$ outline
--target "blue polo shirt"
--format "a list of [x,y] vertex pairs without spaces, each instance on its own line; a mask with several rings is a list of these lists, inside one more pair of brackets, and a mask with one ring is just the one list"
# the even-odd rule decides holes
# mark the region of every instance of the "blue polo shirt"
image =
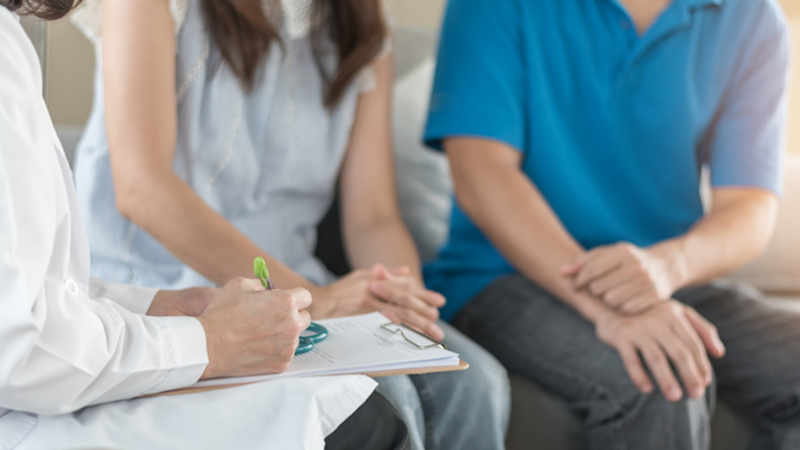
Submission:
[[[615,0],[450,0],[446,11],[425,138],[427,145],[440,150],[442,139],[452,136],[472,136],[500,141],[523,153],[521,168],[541,192],[571,235],[586,249],[623,241],[644,247],[685,233],[704,214],[698,189],[701,166],[708,165],[713,186],[749,186],[779,193],[781,157],[784,148],[789,52],[789,32],[779,6],[772,0],[675,0],[644,35],[639,35],[624,8]],[[441,316],[447,319],[496,278],[516,271],[457,206],[453,207],[450,236],[438,259],[425,267],[426,283],[449,298]]]

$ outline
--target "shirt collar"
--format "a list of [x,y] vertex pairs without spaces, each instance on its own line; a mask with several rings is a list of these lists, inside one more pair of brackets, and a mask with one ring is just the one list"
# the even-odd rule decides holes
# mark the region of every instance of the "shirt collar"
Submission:
[[714,5],[718,6],[723,4],[725,0],[673,0],[676,2],[681,3],[688,9],[698,9]]

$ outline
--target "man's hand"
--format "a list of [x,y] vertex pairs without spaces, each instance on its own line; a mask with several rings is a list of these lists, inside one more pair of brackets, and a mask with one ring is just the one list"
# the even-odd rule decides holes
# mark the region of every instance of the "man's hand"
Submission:
[[444,304],[444,299],[441,295],[426,290],[403,268],[390,271],[381,265],[377,265],[371,270],[356,270],[336,282],[329,285],[316,288],[311,291],[315,301],[311,314],[314,319],[337,317],[344,317],[378,311],[394,321],[401,321],[429,335],[435,339],[444,338],[444,332],[435,323],[439,316],[437,307]]
[[720,359],[724,354],[725,350],[714,326],[691,308],[674,300],[658,304],[639,315],[633,316],[610,313],[595,324],[599,339],[618,351],[630,377],[643,393],[651,393],[653,386],[642,364],[643,358],[667,400],[676,401],[682,397],[683,393],[670,365],[671,361],[690,396],[696,398],[701,397],[712,380],[712,370],[707,354]]
[[675,282],[675,265],[667,253],[654,248],[642,249],[628,243],[620,243],[613,245],[596,248],[579,256],[561,269],[562,274],[573,278],[573,286],[576,291],[585,290],[592,296],[600,299],[610,307],[625,314],[638,314],[655,305],[668,301],[676,289]]
[[303,289],[266,291],[257,280],[239,278],[229,281],[198,319],[206,331],[209,363],[202,375],[202,379],[226,376],[242,376],[282,372],[289,366],[299,342],[299,334],[310,325],[310,315],[305,310],[312,302],[310,293]]
[[203,313],[214,298],[221,291],[217,288],[205,287],[196,287],[177,291],[163,290],[158,291],[146,314],[152,316],[189,316],[196,317]]

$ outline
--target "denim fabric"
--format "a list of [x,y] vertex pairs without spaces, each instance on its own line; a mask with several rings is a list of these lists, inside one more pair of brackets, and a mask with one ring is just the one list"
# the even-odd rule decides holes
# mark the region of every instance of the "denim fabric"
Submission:
[[506,371],[492,355],[448,324],[439,322],[446,335],[444,342],[449,349],[459,353],[461,358],[471,365],[466,371],[435,373],[420,375],[377,378],[379,384],[377,391],[393,403],[409,428],[414,450],[486,450],[503,449],[510,411],[510,390]]
[[699,450],[708,448],[710,423],[716,395],[751,418],[757,427],[757,435],[751,445],[752,450],[784,450],[800,448],[800,315],[776,309],[760,301],[757,294],[739,286],[717,284],[680,291],[673,297],[691,306],[716,325],[727,350],[726,357],[711,361],[715,372],[715,382],[702,399],[685,398],[675,403],[667,402],[659,391],[646,395],[639,392],[630,380],[617,352],[596,338],[594,326],[572,309],[521,275],[511,275],[499,279],[471,300],[453,321],[455,326],[495,355],[511,373],[526,377],[563,398],[583,423],[592,450]]

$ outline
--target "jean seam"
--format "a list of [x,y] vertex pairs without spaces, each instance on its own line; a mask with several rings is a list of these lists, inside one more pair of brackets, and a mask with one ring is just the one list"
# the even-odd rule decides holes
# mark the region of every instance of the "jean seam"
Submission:
[[430,388],[422,375],[410,375],[409,377],[416,389],[418,394],[423,412],[423,416],[425,427],[425,435],[424,444],[425,450],[438,450],[438,445],[436,441],[436,429],[435,424],[438,419],[438,414],[436,410],[435,400]]

